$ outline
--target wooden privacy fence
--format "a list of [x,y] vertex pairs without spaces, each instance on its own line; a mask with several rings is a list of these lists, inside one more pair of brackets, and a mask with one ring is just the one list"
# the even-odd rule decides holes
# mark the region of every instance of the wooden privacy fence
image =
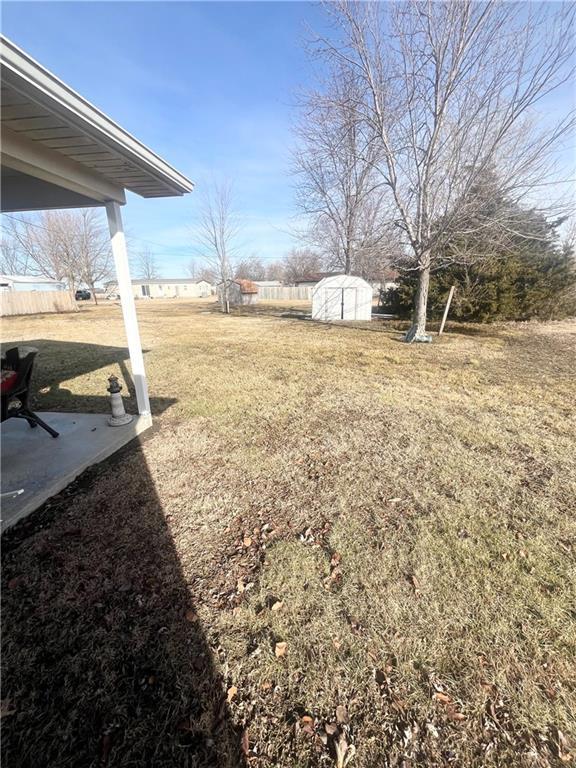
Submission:
[[0,317],[44,313],[57,313],[77,311],[76,302],[68,291],[1,291],[0,296]]
[[298,300],[311,301],[312,295],[312,287],[307,286],[293,287],[271,287],[259,286],[258,291],[258,298],[265,300]]

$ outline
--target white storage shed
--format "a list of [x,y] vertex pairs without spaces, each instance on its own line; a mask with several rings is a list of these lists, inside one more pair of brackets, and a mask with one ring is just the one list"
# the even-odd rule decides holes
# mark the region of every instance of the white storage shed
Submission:
[[373,290],[371,285],[362,278],[349,275],[337,275],[324,278],[312,289],[312,319],[328,322],[343,320],[354,321],[370,321],[372,313]]

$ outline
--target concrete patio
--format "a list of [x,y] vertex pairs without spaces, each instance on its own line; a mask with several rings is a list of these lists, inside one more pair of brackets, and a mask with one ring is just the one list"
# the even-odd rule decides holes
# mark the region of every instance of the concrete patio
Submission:
[[131,423],[124,426],[112,427],[108,425],[108,414],[96,414],[52,412],[40,412],[40,416],[61,435],[55,439],[39,428],[31,429],[25,420],[10,418],[0,426],[2,480],[2,494],[23,490],[17,496],[2,498],[2,510],[1,531],[5,530],[38,508],[48,499],[61,491],[88,467],[102,461],[151,426],[150,415],[135,416]]

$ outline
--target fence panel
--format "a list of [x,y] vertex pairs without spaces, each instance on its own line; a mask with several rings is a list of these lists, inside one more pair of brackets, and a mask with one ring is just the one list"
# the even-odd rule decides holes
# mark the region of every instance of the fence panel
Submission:
[[1,291],[0,296],[0,316],[9,316],[48,313],[57,313],[77,311],[76,303],[68,291]]
[[260,286],[258,289],[258,295],[260,299],[267,300],[296,300],[311,301],[312,297],[312,287],[307,286],[291,287],[272,287]]

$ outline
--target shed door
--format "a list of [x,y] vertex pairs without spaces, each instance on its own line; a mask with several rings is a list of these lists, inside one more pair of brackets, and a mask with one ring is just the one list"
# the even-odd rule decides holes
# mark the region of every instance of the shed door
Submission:
[[356,320],[357,288],[351,287],[349,288],[342,288],[342,295],[341,318],[343,320]]

